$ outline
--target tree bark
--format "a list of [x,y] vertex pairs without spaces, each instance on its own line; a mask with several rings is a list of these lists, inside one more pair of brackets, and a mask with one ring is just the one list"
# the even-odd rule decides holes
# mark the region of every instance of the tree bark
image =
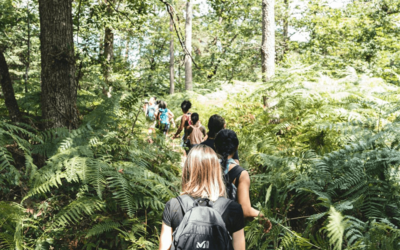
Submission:
[[289,5],[289,0],[284,0],[285,13],[284,15],[283,32],[283,36],[285,40],[286,43],[289,39],[288,31],[289,27],[289,10],[290,12]]
[[174,94],[174,41],[173,30],[174,32],[173,22],[172,18],[170,16],[170,93],[171,95]]
[[267,82],[274,76],[275,70],[275,21],[274,4],[274,0],[262,0],[262,43],[261,47],[262,67],[262,78],[263,82]]
[[[187,52],[187,53],[191,54],[192,48],[192,10],[193,8],[191,0],[187,0],[186,8],[186,12],[185,33],[185,45]],[[185,57],[185,90],[193,90],[192,81],[192,61],[190,55],[186,54]]]
[[76,104],[77,92],[76,88],[75,67],[75,61],[73,37],[72,6],[72,0],[39,0],[40,28],[41,56],[41,92],[42,114],[44,122],[44,128],[65,127],[72,129],[78,127],[78,120]]
[[[114,34],[112,29],[108,26],[105,28],[104,39],[104,55],[103,55],[105,60],[104,65],[104,70],[103,74],[107,88],[108,87],[110,86],[110,76],[112,69],[112,63],[114,56],[113,50],[114,40]],[[104,0],[107,5],[107,12],[110,16],[112,12],[111,4],[114,4],[115,0]]]
[[112,68],[111,63],[113,59],[114,55],[113,53],[114,35],[112,31],[109,27],[106,27],[105,29],[104,44],[104,53],[105,63],[104,78],[107,85],[109,84],[109,79]]
[[6,107],[9,113],[10,118],[12,122],[16,122],[21,121],[21,115],[18,104],[15,98],[14,90],[12,84],[11,78],[9,72],[8,66],[4,56],[3,51],[0,50],[0,77],[1,89],[4,95]]
[[101,58],[104,53],[104,43],[103,45],[104,39],[103,34],[104,33],[100,32],[99,39],[99,59],[101,59]]
[[129,58],[130,42],[130,37],[128,34],[127,38],[125,50],[125,60],[126,62]]
[[27,58],[25,72],[25,94],[29,93],[28,92],[28,76],[30,64],[30,28],[29,5],[29,0],[27,2],[27,27],[28,31],[27,48]]

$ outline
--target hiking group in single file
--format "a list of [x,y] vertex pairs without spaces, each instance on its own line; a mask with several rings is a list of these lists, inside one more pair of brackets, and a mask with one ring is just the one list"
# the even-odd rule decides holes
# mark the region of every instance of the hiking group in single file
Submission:
[[[244,233],[245,219],[259,217],[259,221],[264,225],[264,233],[268,233],[272,226],[270,222],[262,213],[251,206],[250,195],[250,177],[248,172],[239,165],[239,158],[237,150],[239,145],[238,137],[234,131],[225,129],[226,125],[224,118],[216,114],[210,117],[208,123],[208,134],[205,127],[201,125],[199,113],[190,113],[192,103],[186,100],[181,103],[182,117],[176,133],[172,135],[173,139],[180,137],[180,133],[184,131],[181,144],[185,151],[186,158],[182,172],[181,195],[168,201],[165,206],[162,218],[162,228],[160,238],[159,250],[176,249],[182,250],[186,249],[245,250],[245,238]],[[149,124],[149,133],[155,132],[155,128],[159,128],[167,137],[171,122],[175,126],[173,113],[167,109],[167,104],[163,101],[157,101],[153,96],[149,101],[145,103],[144,110]],[[149,143],[153,142],[150,136]]]

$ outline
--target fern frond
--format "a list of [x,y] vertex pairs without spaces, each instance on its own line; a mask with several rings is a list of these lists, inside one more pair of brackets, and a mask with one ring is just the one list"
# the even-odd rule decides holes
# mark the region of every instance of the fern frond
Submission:
[[68,205],[63,208],[60,212],[55,215],[53,228],[57,226],[65,226],[71,223],[76,223],[80,221],[83,215],[92,215],[96,211],[101,211],[104,207],[104,203],[96,198],[88,197],[81,197],[72,202]]
[[91,228],[88,232],[85,237],[88,238],[92,236],[100,235],[104,233],[108,232],[117,228],[121,225],[119,222],[112,221],[108,221],[106,222],[105,222],[97,224]]
[[347,222],[341,214],[340,212],[336,211],[336,210],[332,205],[329,212],[328,223],[326,227],[328,234],[330,244],[333,245],[333,249],[336,250],[341,250],[343,245],[343,238],[346,227]]

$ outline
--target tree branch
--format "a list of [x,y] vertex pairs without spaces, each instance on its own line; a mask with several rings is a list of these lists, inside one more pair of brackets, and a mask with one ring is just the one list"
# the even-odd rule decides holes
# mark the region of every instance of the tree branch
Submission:
[[[187,49],[185,45],[182,37],[183,37],[182,33],[178,28],[174,19],[174,8],[168,3],[164,0],[160,0],[167,8],[167,10],[170,16],[179,41],[182,48],[185,54],[189,56],[191,59],[196,68],[200,68],[195,61],[191,54]],[[179,18],[176,14],[178,21],[179,23]]]

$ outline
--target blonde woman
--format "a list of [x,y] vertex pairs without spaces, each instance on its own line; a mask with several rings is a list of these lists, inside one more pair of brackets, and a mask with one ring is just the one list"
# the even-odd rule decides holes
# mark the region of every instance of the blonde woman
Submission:
[[[225,187],[222,176],[219,160],[214,150],[207,146],[203,145],[198,145],[193,147],[188,156],[184,165],[182,176],[182,195],[167,202],[163,214],[163,220],[161,233],[159,250],[178,249],[191,249],[200,248],[245,250],[244,221],[243,211],[240,204],[231,200],[225,198]],[[224,237],[222,232],[227,232],[231,236],[228,247],[219,245]],[[220,236],[215,238],[204,238],[207,233]],[[208,226],[210,217],[213,224],[212,228]],[[219,227],[214,225],[222,225],[226,228]],[[182,231],[189,228],[186,234]]]

